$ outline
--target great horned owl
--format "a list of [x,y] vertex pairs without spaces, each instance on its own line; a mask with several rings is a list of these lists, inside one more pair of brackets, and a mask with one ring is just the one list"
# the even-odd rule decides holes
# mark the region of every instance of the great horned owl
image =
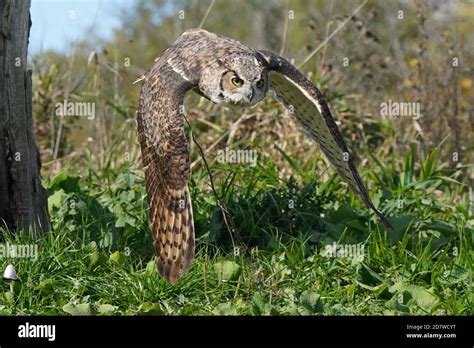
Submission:
[[269,89],[274,90],[276,98],[288,107],[304,128],[320,146],[322,150],[342,178],[367,206],[373,210],[385,225],[392,226],[372,203],[326,102],[319,90],[285,59],[271,52],[256,50],[237,41],[200,29],[191,29],[180,35],[173,45],[164,51],[150,71],[144,76],[137,114],[138,137],[142,152],[151,225],[159,272],[168,282],[173,283],[190,267],[194,254],[195,243],[192,206],[188,188],[190,177],[190,163],[187,143],[184,132],[184,96],[189,90],[193,90],[214,103],[242,107],[254,105],[265,97]]

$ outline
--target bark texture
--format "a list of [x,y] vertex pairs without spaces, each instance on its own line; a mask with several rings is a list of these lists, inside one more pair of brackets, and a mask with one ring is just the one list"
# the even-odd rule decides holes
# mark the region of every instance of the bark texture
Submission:
[[49,230],[49,220],[47,206],[47,195],[45,189],[41,186],[40,175],[41,163],[32,128],[32,105],[31,70],[27,70],[27,53],[29,33],[31,25],[30,12],[30,0],[0,0],[0,228],[5,226],[12,231],[18,231],[23,229],[28,233],[41,233]]

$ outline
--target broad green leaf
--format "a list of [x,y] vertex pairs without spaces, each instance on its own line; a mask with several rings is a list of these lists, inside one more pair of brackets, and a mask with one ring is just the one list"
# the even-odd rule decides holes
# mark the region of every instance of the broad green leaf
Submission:
[[410,313],[410,308],[406,305],[405,304],[400,302],[400,296],[397,294],[395,294],[391,299],[384,304],[385,307],[389,309],[390,309],[404,313]]
[[109,315],[114,314],[114,313],[118,308],[119,307],[108,304],[100,304],[98,307],[97,312],[100,314],[105,315]]
[[396,231],[389,230],[388,233],[389,236],[391,241],[395,243],[399,242],[402,238],[408,228],[415,220],[413,217],[406,215],[402,215],[400,216],[388,218],[389,222],[394,226],[395,230]]
[[225,302],[227,303],[218,304],[220,305],[216,306],[212,312],[213,314],[217,315],[221,315],[233,316],[238,315],[236,308],[233,306],[231,302]]
[[301,314],[298,309],[298,306],[293,302],[292,302],[287,305],[281,307],[280,310],[280,314],[296,316],[301,315]]
[[360,286],[365,289],[370,291],[374,293],[375,296],[379,296],[383,298],[386,298],[387,295],[389,295],[388,289],[388,285],[384,283],[376,286],[370,286],[360,282],[361,281],[356,280],[355,282]]
[[50,210],[52,210],[52,208],[60,208],[62,205],[62,198],[64,197],[65,193],[63,189],[60,189],[56,191],[55,190],[53,194],[48,197],[48,205]]
[[5,291],[7,292],[4,292],[4,296],[5,302],[11,305],[13,305],[15,302],[15,297],[13,293],[14,292],[9,291]]
[[35,290],[40,292],[42,295],[46,295],[51,294],[54,290],[54,282],[53,280],[48,278],[48,279],[43,280],[42,282],[35,287]]
[[397,293],[399,294],[405,292],[409,293],[418,306],[430,312],[439,302],[438,298],[429,291],[416,285],[410,284],[403,282],[398,282],[389,288],[390,293]]
[[301,294],[300,299],[300,303],[301,305],[305,310],[306,313],[303,314],[312,314],[323,313],[323,306],[321,302],[320,301],[320,295],[317,293],[313,291],[309,290],[306,290]]
[[252,299],[252,303],[253,305],[252,309],[255,315],[269,315],[271,311],[272,307],[270,303],[266,302],[260,293],[256,292],[258,293],[255,293]]
[[426,223],[425,229],[434,230],[440,232],[447,237],[457,237],[458,235],[458,229],[453,225],[442,221],[436,220],[432,222],[427,224]]
[[96,250],[97,250],[97,243],[94,241],[91,242],[83,246],[83,250],[86,252],[92,252]]
[[146,315],[155,315],[159,316],[167,314],[163,311],[163,310],[160,304],[156,303],[145,302],[140,305],[138,309],[139,314]]
[[92,254],[89,255],[89,268],[90,270],[95,269],[95,268],[100,266],[106,262],[107,260],[106,256],[100,251],[99,250],[95,250]]
[[351,206],[347,204],[343,204],[338,210],[329,214],[329,217],[332,222],[336,224],[343,224],[348,221],[358,219],[360,216],[353,210]]
[[71,176],[67,174],[63,171],[62,171],[56,175],[50,183],[49,188],[48,186],[49,191],[56,191],[62,189],[67,193],[80,192],[80,188],[79,183],[80,178],[77,176]]
[[154,259],[150,261],[149,261],[146,266],[145,270],[145,274],[150,275],[158,274],[157,273],[157,265],[155,260]]
[[123,265],[126,259],[126,255],[123,252],[117,251],[112,254],[111,254],[109,258],[111,262],[116,264],[119,265]]
[[88,303],[84,303],[78,304],[68,303],[62,307],[63,311],[74,316],[83,316],[92,315],[91,305]]
[[448,270],[443,273],[442,280],[447,283],[454,284],[465,281],[471,281],[471,279],[472,275],[470,271],[461,265],[455,264],[452,270]]
[[115,223],[115,227],[118,228],[124,227],[126,225],[127,221],[127,216],[123,213],[122,212],[117,215],[117,219]]
[[241,266],[235,262],[231,261],[224,261],[214,264],[214,269],[217,273],[219,278],[223,281],[233,281],[237,280],[241,273]]
[[368,285],[373,286],[385,282],[385,279],[383,278],[373,270],[364,263],[361,263],[361,266],[359,270],[360,281],[365,284]]

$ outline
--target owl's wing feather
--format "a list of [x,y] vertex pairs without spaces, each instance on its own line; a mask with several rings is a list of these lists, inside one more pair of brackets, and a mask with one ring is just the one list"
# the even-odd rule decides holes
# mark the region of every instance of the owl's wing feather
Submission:
[[194,255],[194,232],[192,206],[188,186],[190,175],[189,155],[184,130],[183,102],[186,92],[194,86],[180,75],[166,63],[158,62],[146,76],[142,88],[137,115],[137,122],[138,138],[142,152],[142,160],[144,166],[149,214],[155,250],[157,255],[157,266],[160,273],[168,282],[175,283],[182,273],[186,272],[189,268]]
[[283,58],[271,52],[265,51],[258,51],[268,64],[270,83],[270,88],[274,90],[276,99],[283,103],[296,117],[303,127],[320,146],[323,152],[336,169],[338,173],[349,186],[354,193],[360,196],[366,206],[373,210],[380,219],[388,228],[393,229],[391,223],[376,209],[369,196],[347,147],[333,118],[325,98],[317,88],[296,69],[293,65]]

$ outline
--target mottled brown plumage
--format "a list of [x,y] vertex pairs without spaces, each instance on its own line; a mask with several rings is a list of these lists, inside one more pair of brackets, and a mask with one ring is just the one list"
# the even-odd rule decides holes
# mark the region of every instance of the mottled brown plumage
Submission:
[[142,151],[151,226],[157,257],[158,270],[168,282],[174,283],[190,267],[194,254],[194,231],[191,198],[187,187],[190,177],[189,155],[184,130],[184,96],[191,89],[215,103],[226,105],[248,106],[259,102],[267,93],[269,88],[274,90],[276,96],[295,116],[312,138],[320,144],[322,150],[344,180],[369,208],[373,209],[385,225],[392,226],[374,206],[370,199],[346,145],[330,112],[325,99],[316,87],[286,60],[271,52],[257,51],[236,41],[199,29],[185,31],[156,61],[155,65],[144,77],[137,115],[138,138]]

